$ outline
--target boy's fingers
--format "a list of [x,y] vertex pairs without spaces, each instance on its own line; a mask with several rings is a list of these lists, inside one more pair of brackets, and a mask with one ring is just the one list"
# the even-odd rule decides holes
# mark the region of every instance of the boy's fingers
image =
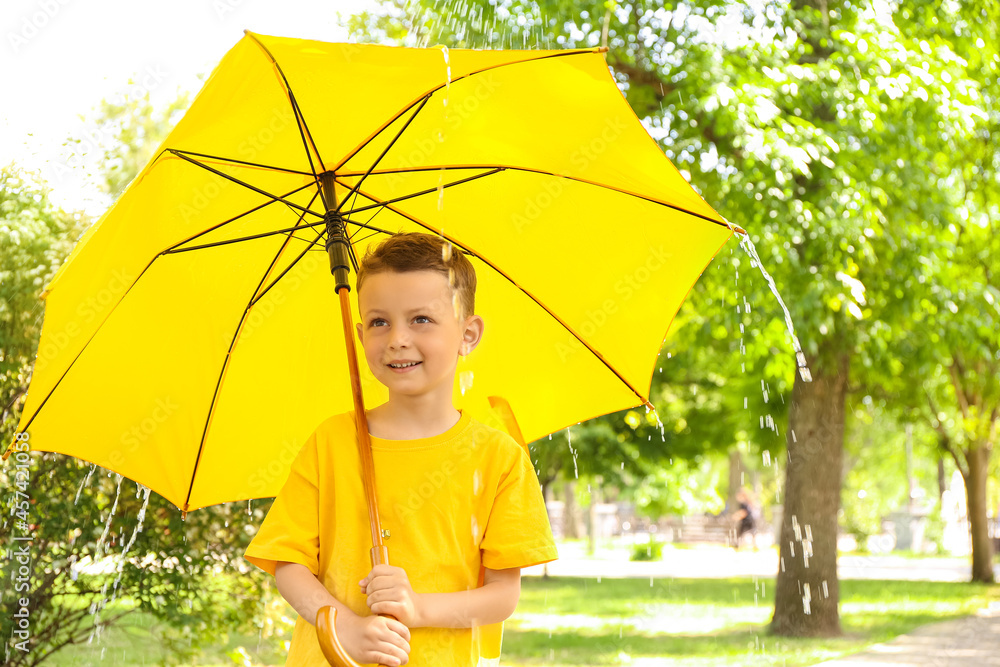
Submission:
[[393,631],[390,631],[389,638],[384,640],[401,650],[408,655],[410,652],[410,647],[409,642],[397,633]]
[[373,567],[368,576],[369,579],[380,576],[384,576],[392,574],[396,570],[400,569],[393,566],[382,564],[380,564]]
[[397,633],[394,628],[388,622],[392,619],[384,619],[387,621],[385,629],[390,631],[381,636],[376,652],[384,656],[392,658],[395,661],[390,664],[405,664],[408,660],[408,656],[410,652],[410,647],[409,642]]
[[391,590],[396,588],[402,584],[393,577],[389,576],[379,576],[368,583],[366,587],[366,592],[370,594],[378,591]]
[[371,596],[366,599],[366,603],[370,610],[375,614],[387,614],[395,617],[396,616],[394,604],[391,600],[380,599],[376,599]]
[[411,639],[410,630],[405,624],[395,619],[387,619],[387,627],[399,636],[403,640],[406,642],[406,649],[409,653],[409,642]]
[[408,661],[408,655],[399,656],[394,652],[387,652],[373,651],[372,654],[373,659],[372,662],[390,667],[406,664]]

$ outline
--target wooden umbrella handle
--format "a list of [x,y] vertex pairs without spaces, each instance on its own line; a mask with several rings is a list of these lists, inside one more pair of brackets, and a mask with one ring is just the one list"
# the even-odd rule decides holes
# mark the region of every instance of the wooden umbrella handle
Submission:
[[[317,634],[322,651],[329,664],[335,667],[361,667],[347,652],[340,641],[336,631],[337,608],[331,606],[323,606],[317,613],[316,626]],[[381,616],[393,617],[383,614]]]
[[[348,289],[343,286],[337,290],[339,295],[345,342],[352,387],[363,479],[373,545],[370,554],[371,565],[388,564],[388,550],[384,544],[375,491],[374,467],[371,449],[371,443],[364,405],[356,352]],[[321,648],[328,662],[335,667],[361,667],[346,652],[336,633],[336,609],[326,605],[318,611],[316,622],[317,633]]]
[[317,612],[316,626],[317,634],[322,651],[329,664],[335,667],[360,667],[348,654],[341,643],[336,633],[336,623],[337,609],[331,606],[324,606]]
[[[370,557],[372,565],[388,564],[388,553],[383,541],[384,535],[381,527],[376,494],[374,466],[354,337],[354,332],[349,295],[350,287],[349,273],[352,263],[350,257],[350,240],[345,231],[343,219],[338,210],[335,185],[335,176],[333,172],[324,172],[320,176],[323,198],[327,209],[324,217],[327,237],[325,246],[329,256],[331,272],[334,277],[339,301],[345,346],[351,384],[365,497],[368,511],[372,542]],[[336,667],[359,667],[357,663],[348,655],[336,634],[336,609],[326,605],[318,611],[316,622],[318,638],[327,661]]]

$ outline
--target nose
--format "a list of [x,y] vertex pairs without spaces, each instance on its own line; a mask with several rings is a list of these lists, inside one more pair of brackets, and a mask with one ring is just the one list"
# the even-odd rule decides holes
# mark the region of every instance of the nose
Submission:
[[401,349],[409,347],[410,339],[409,335],[405,328],[406,327],[393,327],[393,328],[390,334],[389,345],[390,349]]

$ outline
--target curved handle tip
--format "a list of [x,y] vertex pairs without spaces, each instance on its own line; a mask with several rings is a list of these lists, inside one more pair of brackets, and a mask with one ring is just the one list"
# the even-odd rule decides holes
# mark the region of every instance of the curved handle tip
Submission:
[[331,606],[324,606],[317,612],[316,627],[320,646],[329,664],[335,667],[361,667],[358,663],[352,659],[342,645],[336,633],[336,622],[337,610]]

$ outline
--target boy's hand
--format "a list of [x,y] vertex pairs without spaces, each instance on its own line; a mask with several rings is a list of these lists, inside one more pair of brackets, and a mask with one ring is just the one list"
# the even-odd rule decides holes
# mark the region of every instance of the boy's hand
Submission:
[[364,664],[379,664],[391,667],[408,664],[410,633],[408,628],[397,620],[376,616],[359,616],[352,613],[338,614],[336,622],[337,635],[348,654],[358,662]]
[[405,571],[401,568],[387,565],[376,565],[359,584],[363,592],[368,596],[366,602],[370,610],[375,614],[390,614],[408,627],[422,627],[420,610],[421,596],[413,591]]

